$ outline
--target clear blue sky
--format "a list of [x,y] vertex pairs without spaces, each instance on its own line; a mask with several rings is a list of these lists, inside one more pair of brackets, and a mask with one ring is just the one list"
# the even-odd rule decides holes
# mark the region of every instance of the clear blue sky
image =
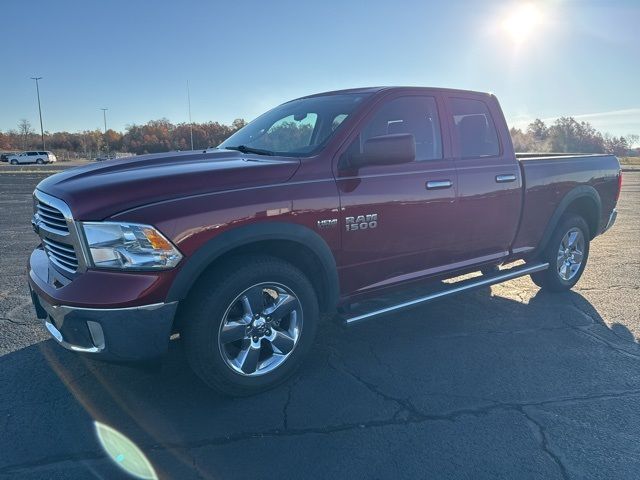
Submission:
[[564,115],[578,116],[615,135],[640,133],[640,0],[557,0],[526,2],[496,0],[402,1],[246,1],[224,2],[202,1],[27,1],[3,0],[0,12],[2,35],[0,39],[0,130],[14,129],[20,118],[26,118],[39,129],[34,83],[29,76],[42,76],[41,93],[45,131],[102,129],[102,107],[108,107],[108,127],[123,131],[126,125],[165,117],[176,123],[187,121],[186,81],[190,81],[193,120],[230,122],[235,118],[252,119],[264,110],[297,96],[334,89],[378,85],[412,85],[441,86],[491,91],[498,95],[510,123],[521,127],[534,117],[549,119]]

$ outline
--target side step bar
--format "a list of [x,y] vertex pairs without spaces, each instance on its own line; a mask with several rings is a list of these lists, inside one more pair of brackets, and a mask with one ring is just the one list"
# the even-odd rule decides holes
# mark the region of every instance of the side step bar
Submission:
[[350,316],[347,315],[343,316],[344,323],[349,326],[382,315],[427,303],[432,301],[459,293],[475,289],[500,283],[533,273],[547,269],[550,265],[547,263],[536,263],[531,265],[527,264],[496,272],[496,273],[473,278],[449,284],[443,284],[443,287],[424,296],[399,303],[358,315]]

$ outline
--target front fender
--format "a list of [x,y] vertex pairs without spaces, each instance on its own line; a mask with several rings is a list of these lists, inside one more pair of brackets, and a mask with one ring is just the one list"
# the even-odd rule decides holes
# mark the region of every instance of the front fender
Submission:
[[326,287],[326,295],[325,304],[331,308],[337,304],[339,292],[339,281],[335,259],[331,250],[323,238],[308,228],[301,225],[281,222],[266,222],[243,226],[227,231],[215,237],[207,242],[188,258],[177,275],[168,293],[167,302],[178,301],[184,299],[203,271],[216,260],[234,249],[262,241],[275,240],[292,241],[310,249],[317,257],[322,268],[319,274],[323,276],[323,282]]

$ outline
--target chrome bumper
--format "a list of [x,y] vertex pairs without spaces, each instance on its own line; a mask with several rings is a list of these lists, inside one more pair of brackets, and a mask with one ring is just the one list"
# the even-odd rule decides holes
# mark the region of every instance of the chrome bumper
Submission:
[[608,221],[601,233],[604,233],[610,229],[614,224],[617,218],[617,210],[618,209],[614,208],[611,213]]
[[140,361],[158,357],[166,353],[172,326],[177,306],[177,302],[123,308],[103,309],[84,308],[67,306],[55,306],[48,303],[32,290],[31,294],[37,316],[43,321],[45,327],[56,342],[66,349],[77,352],[90,354],[100,359],[119,361]]

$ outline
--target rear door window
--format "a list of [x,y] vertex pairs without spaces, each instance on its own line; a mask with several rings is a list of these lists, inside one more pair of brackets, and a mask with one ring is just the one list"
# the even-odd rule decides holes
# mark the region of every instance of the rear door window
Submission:
[[457,134],[458,149],[462,158],[498,156],[500,152],[500,147],[497,132],[491,115],[487,106],[484,102],[477,100],[462,98],[451,98],[451,105],[454,126]]
[[38,154],[38,152],[28,152],[27,155],[30,156],[37,156]]

